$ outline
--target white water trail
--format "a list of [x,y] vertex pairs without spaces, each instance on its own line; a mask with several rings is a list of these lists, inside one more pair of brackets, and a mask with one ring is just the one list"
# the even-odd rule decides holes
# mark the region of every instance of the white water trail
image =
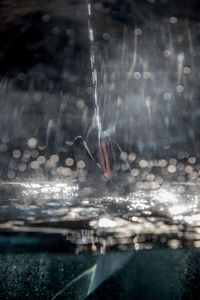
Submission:
[[90,57],[91,67],[92,79],[94,90],[94,107],[95,105],[93,122],[92,126],[95,127],[97,127],[98,133],[98,140],[99,150],[100,148],[100,139],[102,136],[102,126],[100,114],[98,99],[98,90],[97,92],[98,86],[98,82],[96,65],[95,58],[95,53],[94,48],[95,50],[94,43],[94,32],[92,27],[91,16],[91,4],[89,0],[87,0],[88,16],[88,30],[90,45]]

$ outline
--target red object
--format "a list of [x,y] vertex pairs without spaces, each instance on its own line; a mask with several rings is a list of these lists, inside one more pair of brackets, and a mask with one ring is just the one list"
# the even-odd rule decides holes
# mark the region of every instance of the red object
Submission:
[[104,175],[107,179],[111,180],[112,178],[111,170],[108,157],[105,144],[104,139],[100,139],[100,149],[99,154],[100,166]]

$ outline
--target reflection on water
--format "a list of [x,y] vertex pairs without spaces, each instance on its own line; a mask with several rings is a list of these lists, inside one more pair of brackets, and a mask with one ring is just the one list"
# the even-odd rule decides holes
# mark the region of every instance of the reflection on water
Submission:
[[197,188],[191,192],[190,186],[174,182],[166,188],[163,184],[155,189],[139,189],[134,192],[124,194],[113,192],[113,186],[107,186],[107,195],[97,193],[93,185],[80,188],[79,183],[75,180],[67,183],[55,182],[30,183],[26,182],[9,182],[1,183],[0,189],[4,195],[1,207],[1,221],[0,225],[1,231],[7,232],[26,232],[38,234],[42,233],[47,234],[61,234],[60,240],[66,239],[73,244],[77,252],[81,252],[87,250],[103,253],[111,248],[128,249],[133,249],[151,248],[157,245],[170,246],[168,247],[177,248],[189,245],[195,247],[199,247],[200,233],[200,221],[199,206],[200,202]]

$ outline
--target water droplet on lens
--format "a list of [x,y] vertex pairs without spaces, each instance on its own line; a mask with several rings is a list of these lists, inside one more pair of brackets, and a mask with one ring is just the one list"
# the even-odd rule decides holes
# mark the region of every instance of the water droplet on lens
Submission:
[[58,162],[59,162],[59,156],[55,154],[53,154],[52,156],[51,154],[50,161],[55,164]]
[[64,168],[63,172],[63,176],[66,177],[73,175],[72,174],[72,172],[70,168]]
[[47,15],[43,15],[42,17],[42,21],[45,22],[49,22],[50,20],[50,16],[46,14]]
[[47,161],[46,160],[45,156],[38,156],[37,160],[39,164],[43,164]]
[[190,157],[189,159],[188,157],[188,162],[191,164],[195,164],[196,162],[196,157]]
[[9,170],[7,174],[8,178],[10,179],[14,179],[16,175],[14,170]]
[[142,34],[143,33],[142,29],[138,28],[135,29],[135,34],[138,36]]
[[185,156],[183,151],[179,151],[177,155],[178,158],[180,159],[184,159]]
[[139,72],[135,72],[134,71],[133,76],[135,79],[140,79],[141,77],[141,73]]
[[72,166],[74,164],[74,160],[72,158],[68,158],[65,160],[65,164],[68,166]]
[[147,181],[149,181],[150,182],[155,180],[155,175],[153,174],[147,174],[147,178],[146,176]]
[[60,33],[60,28],[59,27],[55,27],[53,28],[52,29],[52,33],[56,35]]
[[110,34],[108,33],[103,33],[103,39],[105,40],[109,40],[110,38]]
[[133,162],[134,160],[135,162],[136,157],[137,156],[133,153],[130,153],[128,156],[128,160]]
[[131,170],[132,177],[133,176],[135,177],[139,175],[139,170],[135,168]]
[[13,149],[12,156],[13,154],[13,158],[17,158],[15,159],[20,158],[21,155],[21,151],[17,149],[15,149],[14,151]]
[[168,168],[168,172],[171,173],[175,173],[176,171],[176,166],[174,165],[169,165]]
[[78,108],[82,110],[85,106],[85,104],[83,100],[78,100],[76,103],[76,105]]
[[194,171],[194,173],[193,171],[190,175],[189,173],[189,178],[190,180],[194,180],[198,177],[198,173]]
[[178,85],[176,88],[176,90],[178,93],[182,93],[184,91],[184,87],[182,85]]
[[120,157],[121,160],[127,160],[128,155],[127,154],[126,152],[121,152]]
[[199,241],[194,241],[194,247],[196,248],[200,248],[200,241],[198,240]]
[[191,73],[191,68],[187,66],[186,65],[183,69],[184,74],[188,75],[189,74]]
[[176,240],[178,239],[174,239],[169,241],[168,242],[168,246],[173,249],[177,249],[180,245],[180,241]]
[[139,165],[141,168],[145,168],[148,167],[148,162],[145,160],[143,159],[139,161]]
[[171,17],[170,16],[169,21],[171,24],[176,24],[178,21],[179,20],[175,17]]
[[170,100],[172,96],[171,93],[167,92],[165,93],[164,94],[164,99],[166,100]]
[[6,152],[7,150],[7,145],[5,144],[0,144],[0,152]]
[[177,168],[179,171],[183,171],[185,166],[184,165],[183,163],[179,163],[177,166]]
[[36,158],[38,157],[39,153],[40,152],[36,149],[33,149],[31,152],[31,157]]
[[165,50],[163,53],[166,58],[170,57],[172,54],[171,50]]
[[85,162],[81,160],[77,162],[77,168],[81,169],[85,168]]
[[176,165],[177,164],[177,160],[175,158],[171,158],[170,160],[169,158],[169,164],[172,165]]
[[192,166],[188,165],[185,167],[185,173],[190,174],[194,171],[193,170]]
[[27,141],[28,147],[32,149],[32,148],[36,148],[38,142],[36,138],[32,138],[28,139],[28,143]]
[[37,169],[39,168],[39,164],[38,161],[32,161],[30,165],[32,169],[36,170]]
[[163,159],[162,158],[159,162],[159,166],[163,168],[167,166],[167,160]]
[[20,163],[18,167],[18,168],[20,172],[24,172],[25,171],[27,167],[25,163]]
[[72,37],[74,34],[74,29],[67,29],[66,32],[67,35]]
[[122,163],[124,164],[121,164],[121,170],[124,171],[128,170],[128,165],[126,163]]
[[63,175],[64,167],[60,166],[59,165],[56,169],[56,171],[57,175],[62,176]]
[[87,93],[91,95],[92,94],[94,94],[94,88],[92,87],[88,87],[87,89]]

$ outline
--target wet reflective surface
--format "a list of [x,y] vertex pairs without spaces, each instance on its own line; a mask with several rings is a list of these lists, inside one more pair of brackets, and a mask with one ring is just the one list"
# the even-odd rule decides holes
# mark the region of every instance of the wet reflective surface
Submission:
[[[150,256],[156,253],[164,260],[173,253],[175,261],[187,260],[180,268],[176,290],[167,299],[195,299],[197,291],[187,288],[187,276],[192,276],[194,282],[198,281],[198,255],[200,244],[200,164],[199,157],[200,143],[199,126],[200,122],[199,89],[199,14],[200,6],[198,1],[147,0],[139,1],[55,1],[12,1],[4,0],[0,5],[0,100],[1,104],[0,117],[0,250],[8,260],[8,269],[13,263],[13,253],[20,252],[18,269],[20,273],[20,261],[29,250],[34,254],[38,251],[61,252],[67,252],[65,260],[69,262],[82,253],[87,264],[75,274],[52,290],[45,297],[68,297],[69,287],[86,281],[75,299],[89,298],[99,285],[126,265],[136,255],[141,256],[138,270],[142,268],[146,253]],[[145,292],[138,298],[141,282],[135,281],[138,299],[147,299]],[[117,267],[113,267],[107,253],[112,253]],[[108,265],[108,269],[97,272],[101,265]],[[153,290],[149,299],[157,299]],[[38,266],[39,255],[32,264]],[[54,261],[42,252],[46,260]],[[5,298],[11,297],[11,293],[6,294],[4,285]],[[180,274],[187,268],[183,279]],[[14,297],[19,297],[20,288]],[[128,298],[127,294],[119,299]]]

